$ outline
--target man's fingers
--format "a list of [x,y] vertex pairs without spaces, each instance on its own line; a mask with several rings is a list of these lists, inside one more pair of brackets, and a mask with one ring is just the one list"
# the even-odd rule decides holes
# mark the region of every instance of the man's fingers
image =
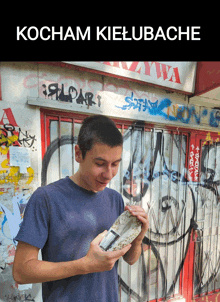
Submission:
[[105,231],[101,233],[96,237],[95,238],[92,242],[94,244],[99,244],[102,240],[103,239],[107,232],[107,230],[105,230]]
[[124,247],[121,251],[123,252],[123,255],[127,253],[126,252],[130,249],[132,245],[130,244],[128,244],[128,245]]
[[133,205],[131,206],[126,206],[125,209],[135,211],[135,210],[139,210],[144,211],[144,209],[142,207]]
[[121,249],[122,250],[112,251],[108,252],[110,257],[119,259],[120,257],[127,253],[127,251],[131,248],[131,244],[128,244],[128,245]]
[[[148,216],[146,212],[145,213],[144,209],[139,206],[126,206],[125,209],[126,211],[126,209],[130,211],[130,213],[134,216],[140,216],[146,219],[147,220],[148,220]],[[140,220],[143,222],[141,219]]]

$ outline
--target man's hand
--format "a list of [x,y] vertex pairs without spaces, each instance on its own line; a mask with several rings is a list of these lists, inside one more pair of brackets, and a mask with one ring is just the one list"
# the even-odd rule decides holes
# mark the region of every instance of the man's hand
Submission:
[[142,242],[147,231],[149,226],[148,217],[144,209],[139,206],[127,206],[126,205],[125,210],[128,210],[132,215],[137,217],[142,223],[141,231],[140,233],[134,240],[131,244],[132,245],[128,252],[123,256],[124,260],[129,264],[131,265],[135,263],[138,259],[140,257],[142,248],[141,249],[142,243]]
[[100,272],[104,271],[108,271],[112,269],[115,263],[120,257],[124,256],[131,247],[131,244],[127,245],[127,246],[120,250],[114,251],[104,251],[100,248],[99,244],[107,232],[108,231],[104,231],[104,232],[100,234],[91,242],[90,247],[90,248],[87,254],[84,258],[84,264],[85,264],[88,271],[87,273]]
[[132,215],[137,217],[142,223],[141,231],[137,238],[136,237],[135,241],[142,242],[143,239],[149,227],[149,224],[148,217],[144,209],[141,207],[137,205],[132,205],[134,206],[127,206],[126,205],[125,210],[128,210]]

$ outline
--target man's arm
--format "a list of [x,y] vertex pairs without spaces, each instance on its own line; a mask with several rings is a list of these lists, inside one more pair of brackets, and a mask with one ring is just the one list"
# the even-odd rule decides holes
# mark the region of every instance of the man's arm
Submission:
[[19,284],[35,283],[39,283],[53,281],[62,279],[77,275],[85,274],[110,270],[112,269],[116,261],[128,251],[131,245],[126,246],[126,247],[119,251],[109,252],[105,252],[100,249],[99,244],[106,233],[106,231],[97,236],[90,244],[90,248],[86,256],[80,259],[71,261],[61,262],[54,262],[44,261],[38,260],[38,254],[39,250],[38,248],[21,241],[18,244],[16,251],[13,268],[13,276],[15,281]]
[[148,219],[147,215],[143,208],[142,208],[139,206],[127,206],[126,205],[125,210],[129,210],[132,215],[137,217],[142,223],[142,226],[140,234],[137,236],[135,240],[131,243],[131,247],[128,251],[123,257],[123,258],[128,264],[133,265],[139,258],[141,254],[142,248],[142,242],[147,231],[149,226]]

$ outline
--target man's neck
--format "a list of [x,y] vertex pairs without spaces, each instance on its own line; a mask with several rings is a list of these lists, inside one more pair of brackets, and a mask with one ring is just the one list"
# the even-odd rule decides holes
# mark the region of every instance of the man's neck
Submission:
[[92,189],[87,186],[86,185],[82,179],[79,171],[78,170],[75,174],[69,177],[72,181],[80,187],[87,190],[87,191],[91,191],[95,193],[97,193],[97,191],[90,190]]

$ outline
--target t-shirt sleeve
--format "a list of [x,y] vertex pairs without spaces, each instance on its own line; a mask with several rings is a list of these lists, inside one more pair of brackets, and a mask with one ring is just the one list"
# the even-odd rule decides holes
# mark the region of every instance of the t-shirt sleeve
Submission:
[[122,197],[123,196],[119,195],[119,217],[124,211],[124,209],[125,205],[124,207],[124,202]]
[[32,195],[27,204],[25,211],[23,220],[21,224],[20,230],[15,238],[16,241],[22,241],[30,244],[41,249],[43,248],[46,242],[48,237],[49,221],[49,212],[47,196],[43,188],[38,188]]

